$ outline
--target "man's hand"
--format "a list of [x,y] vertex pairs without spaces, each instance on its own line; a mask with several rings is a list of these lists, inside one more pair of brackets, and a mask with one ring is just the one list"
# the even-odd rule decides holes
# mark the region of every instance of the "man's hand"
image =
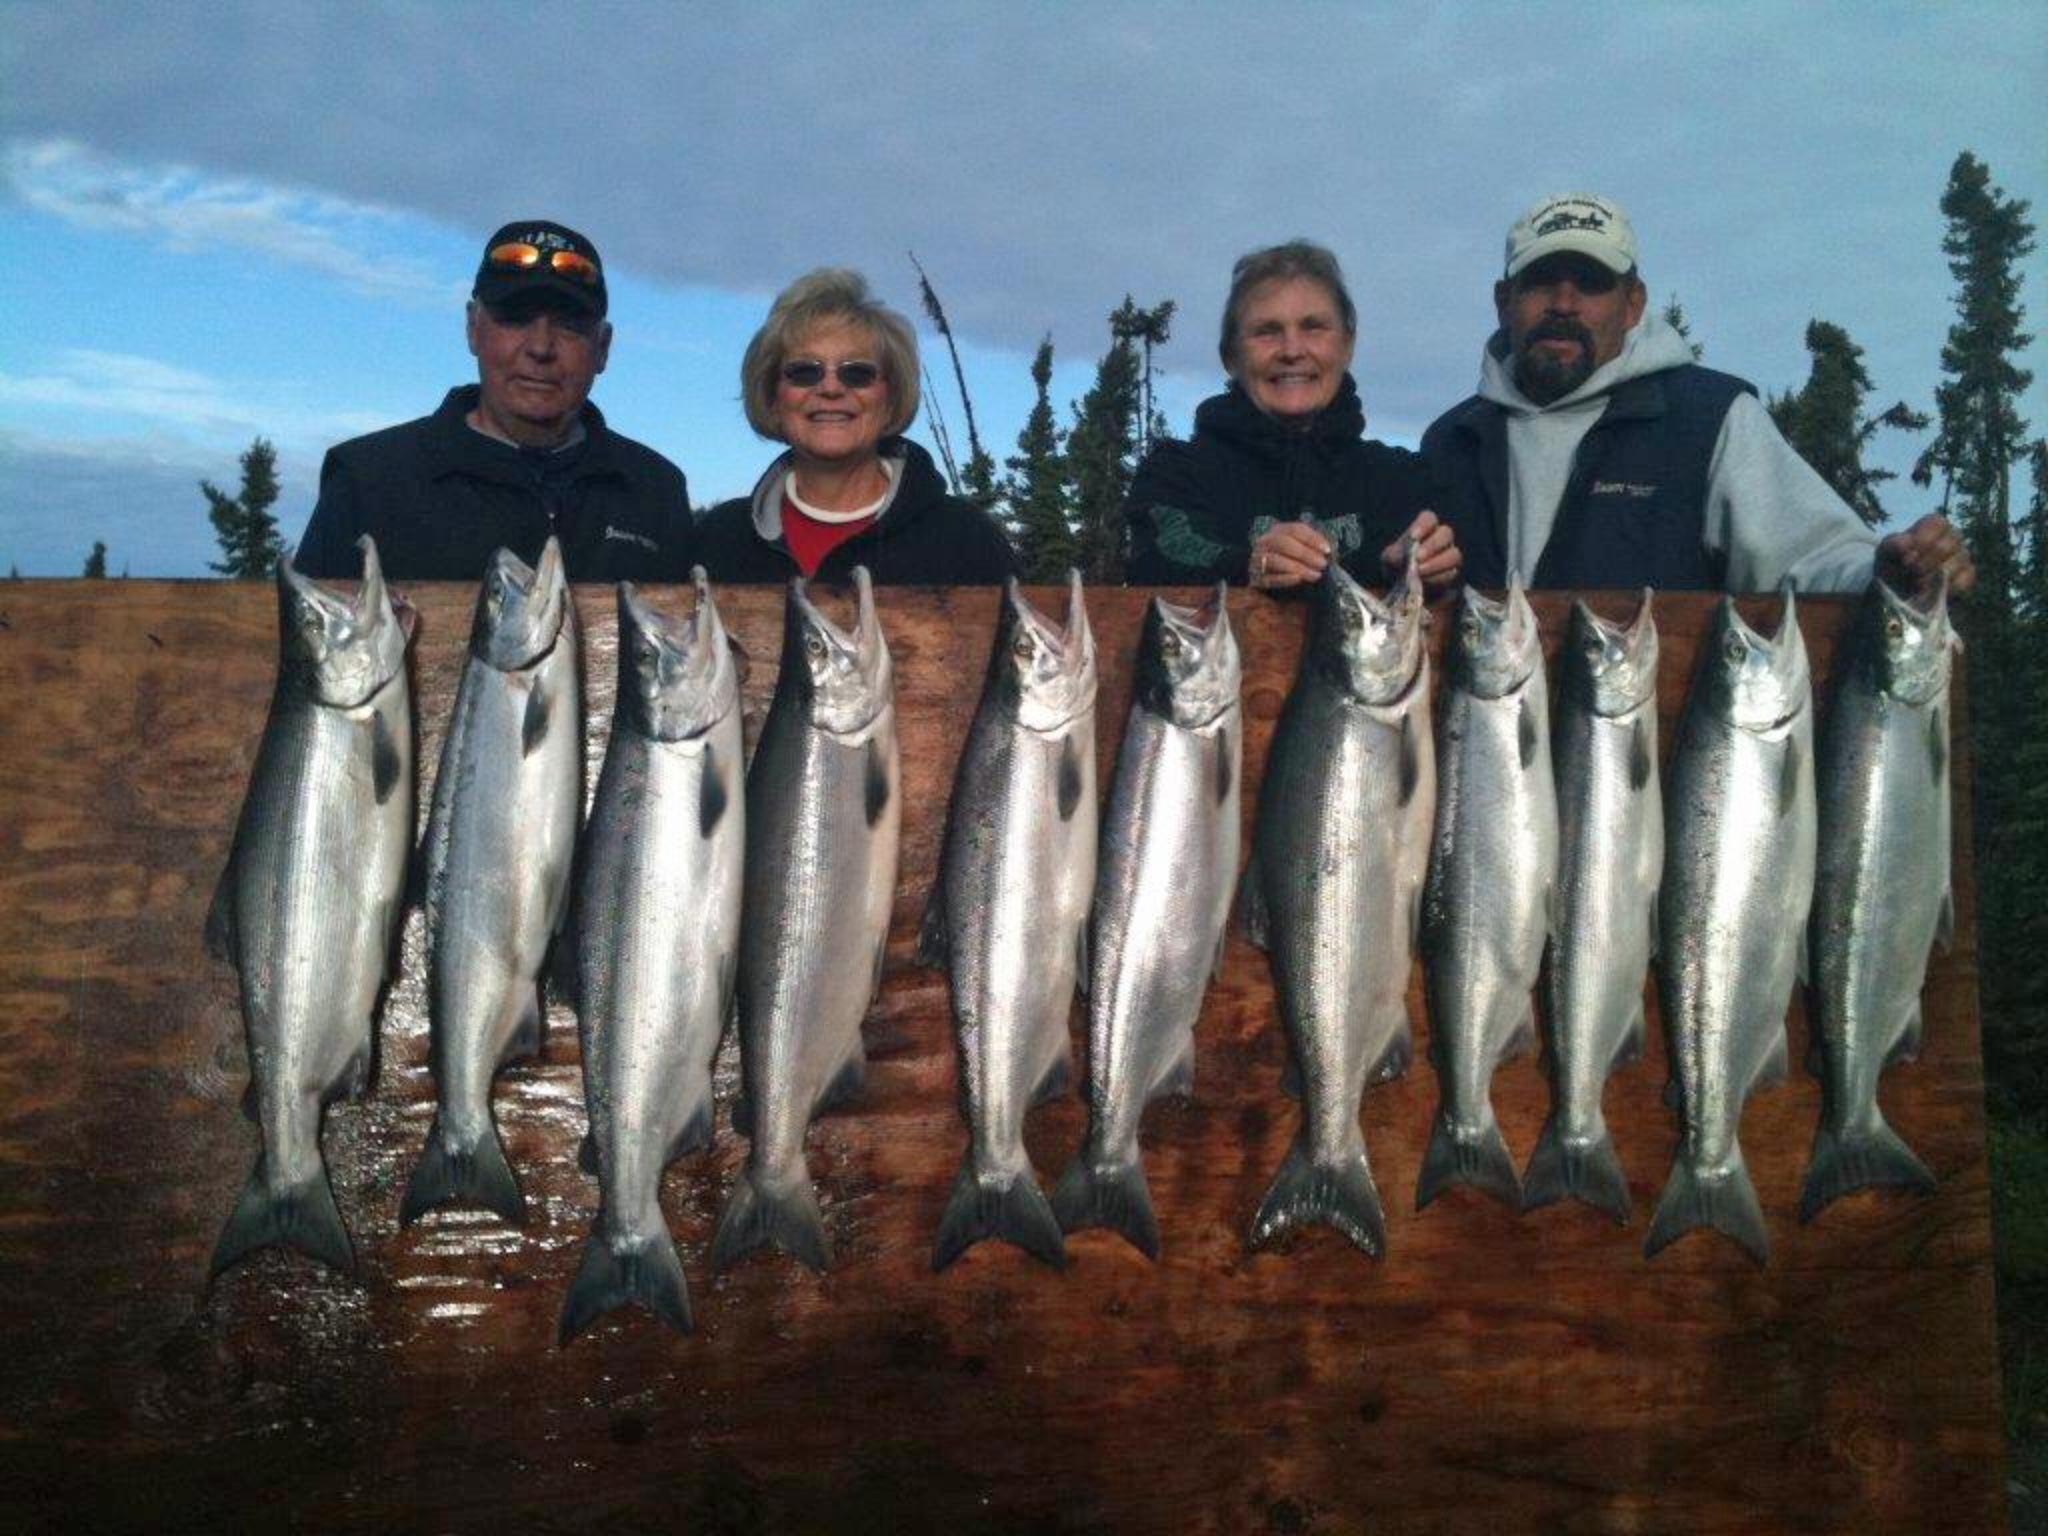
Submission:
[[1440,592],[1455,585],[1461,573],[1462,555],[1456,544],[1454,530],[1431,510],[1423,510],[1397,540],[1382,551],[1381,562],[1390,582],[1398,581],[1412,543],[1418,570],[1427,591]]
[[1297,521],[1276,524],[1252,544],[1248,579],[1252,587],[1265,589],[1283,589],[1319,580],[1332,554],[1332,543],[1323,533],[1308,523]]
[[1945,572],[1952,596],[1968,592],[1974,584],[1976,570],[1958,531],[1940,514],[1928,514],[1900,533],[1893,534],[1881,541],[1876,552],[1876,572],[1903,594],[1918,594]]

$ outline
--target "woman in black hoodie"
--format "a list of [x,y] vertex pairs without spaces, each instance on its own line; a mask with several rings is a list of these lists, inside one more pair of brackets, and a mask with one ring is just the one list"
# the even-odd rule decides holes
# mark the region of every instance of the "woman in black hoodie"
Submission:
[[1161,441],[1140,465],[1125,503],[1133,547],[1126,574],[1133,584],[1196,584],[1222,579],[1277,590],[1315,581],[1333,557],[1360,581],[1378,584],[1396,572],[1412,538],[1426,584],[1435,589],[1455,582],[1460,562],[1451,529],[1428,510],[1428,478],[1420,455],[1364,438],[1364,414],[1349,369],[1356,338],[1356,311],[1332,253],[1305,240],[1253,252],[1236,262],[1218,346],[1230,388],[1199,406],[1191,441]]
[[964,499],[951,496],[927,452],[901,436],[918,409],[920,371],[915,333],[903,318],[873,298],[859,273],[830,267],[804,275],[782,293],[746,351],[740,383],[748,421],[761,436],[787,444],[749,495],[715,507],[697,527],[697,558],[714,582],[778,582],[797,574],[843,583],[863,564],[877,585],[1001,583],[1014,573],[1015,561],[1004,535],[986,513]]

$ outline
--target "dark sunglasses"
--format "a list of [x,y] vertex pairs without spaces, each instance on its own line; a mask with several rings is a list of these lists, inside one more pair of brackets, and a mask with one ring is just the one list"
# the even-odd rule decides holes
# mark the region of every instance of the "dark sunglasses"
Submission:
[[842,386],[851,390],[861,390],[872,386],[880,380],[882,373],[880,365],[872,361],[860,360],[843,361],[829,365],[816,359],[799,359],[784,363],[779,371],[781,379],[792,386],[805,389],[814,388],[821,384],[829,370]]
[[486,259],[492,266],[512,270],[529,270],[544,264],[555,273],[587,286],[595,287],[602,281],[598,265],[589,258],[573,250],[561,249],[545,251],[528,242],[506,242],[490,249]]

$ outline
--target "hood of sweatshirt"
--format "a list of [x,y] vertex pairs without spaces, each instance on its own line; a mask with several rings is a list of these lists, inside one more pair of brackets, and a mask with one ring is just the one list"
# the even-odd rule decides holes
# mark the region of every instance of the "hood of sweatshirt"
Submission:
[[1620,353],[1599,368],[1575,390],[1543,406],[1526,398],[1514,379],[1505,329],[1495,331],[1483,350],[1479,395],[1515,416],[1530,417],[1552,412],[1568,414],[1592,401],[1601,400],[1617,386],[1636,378],[1694,362],[1689,343],[1661,315],[1647,311],[1642,320],[1627,333]]

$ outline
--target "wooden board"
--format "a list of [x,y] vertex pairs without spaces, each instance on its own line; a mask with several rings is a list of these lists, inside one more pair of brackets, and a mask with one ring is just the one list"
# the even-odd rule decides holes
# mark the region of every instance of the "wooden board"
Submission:
[[[2004,1527],[1965,759],[1957,776],[1960,942],[1929,973],[1926,1058],[1887,1079],[1890,1117],[1941,1179],[1934,1197],[1858,1194],[1802,1228],[1793,1216],[1820,1100],[1804,1072],[1753,1101],[1742,1133],[1775,1247],[1766,1271],[1711,1233],[1644,1261],[1640,1241],[1674,1146],[1661,1035],[1606,1095],[1638,1214],[1631,1229],[1574,1206],[1520,1216],[1465,1190],[1411,1211],[1437,1083],[1426,1063],[1367,1098],[1365,1128],[1389,1215],[1389,1257],[1375,1264],[1330,1233],[1248,1257],[1243,1233],[1295,1127],[1265,959],[1235,936],[1200,1022],[1195,1097],[1148,1116],[1145,1155],[1165,1248],[1156,1266],[1106,1232],[1076,1236],[1064,1274],[990,1243],[933,1276],[930,1241],[963,1145],[944,981],[909,958],[955,763],[993,635],[994,591],[883,592],[881,614],[897,659],[907,802],[901,880],[865,1103],[819,1122],[809,1145],[839,1263],[822,1279],[777,1256],[709,1276],[708,1236],[743,1145],[724,1121],[737,1067],[727,1044],[717,1147],[672,1169],[664,1195],[691,1284],[699,1332],[680,1338],[633,1309],[558,1350],[554,1324],[596,1201],[574,1158],[584,1120],[574,1027],[558,1008],[542,1060],[500,1080],[497,1115],[534,1212],[525,1231],[460,1214],[397,1230],[397,1200],[432,1112],[418,918],[411,921],[373,1097],[329,1113],[324,1146],[365,1271],[357,1286],[290,1254],[262,1254],[207,1289],[207,1256],[256,1149],[236,1106],[245,1071],[233,976],[203,957],[199,935],[263,720],[274,662],[274,597],[261,585],[12,582],[0,589],[0,1509],[7,1529],[1142,1531],[1988,1531]],[[1245,664],[1247,832],[1270,734],[1299,657],[1303,607],[1233,594]],[[469,590],[416,587],[423,763],[430,779],[469,627]],[[1104,784],[1120,737],[1143,593],[1090,593],[1101,656]],[[754,657],[750,702],[767,700],[780,644],[780,590],[723,592],[726,621]],[[613,594],[586,589],[592,775],[606,735],[615,667]],[[1711,603],[1661,599],[1666,745]],[[1493,1094],[1518,1163],[1531,1149],[1549,1098],[1537,1060],[1505,1066]],[[1048,1182],[1078,1146],[1085,1110],[1074,1100],[1035,1113],[1027,1143]],[[1800,614],[1823,683],[1846,607],[1808,601]],[[1567,605],[1539,603],[1553,649]]]

